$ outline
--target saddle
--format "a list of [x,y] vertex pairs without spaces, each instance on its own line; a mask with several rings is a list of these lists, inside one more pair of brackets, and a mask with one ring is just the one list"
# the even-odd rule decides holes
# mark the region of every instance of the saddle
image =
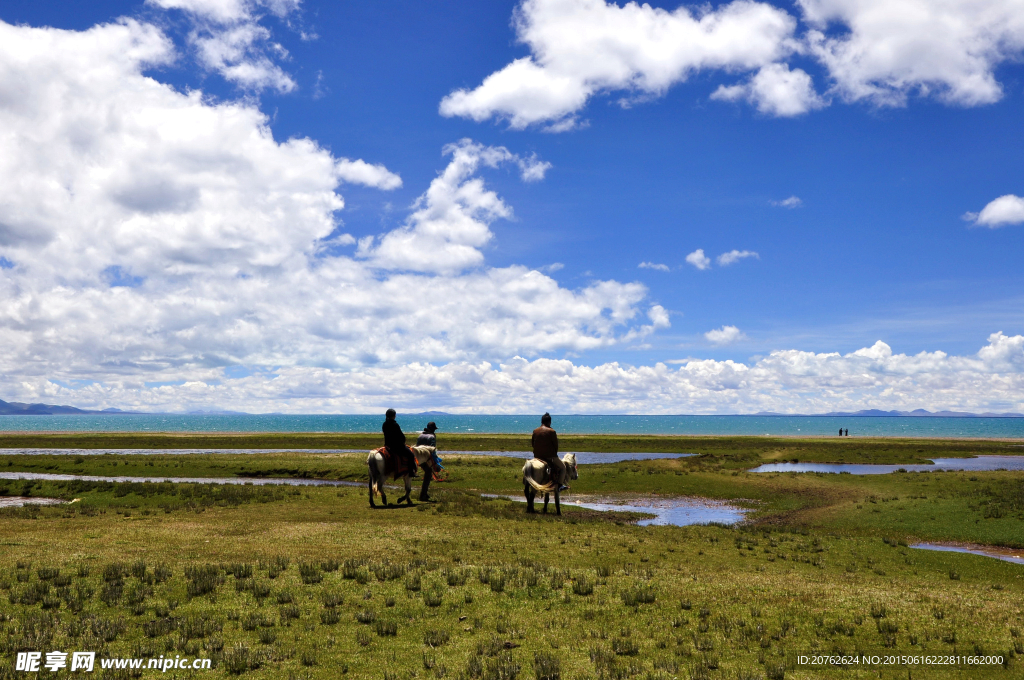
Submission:
[[[381,455],[385,464],[385,475],[391,475],[394,480],[403,477],[407,474],[414,475],[416,471],[414,466],[411,470],[405,457],[392,455],[385,447],[380,447],[374,451]],[[405,447],[412,459],[415,460],[415,456],[409,447]]]

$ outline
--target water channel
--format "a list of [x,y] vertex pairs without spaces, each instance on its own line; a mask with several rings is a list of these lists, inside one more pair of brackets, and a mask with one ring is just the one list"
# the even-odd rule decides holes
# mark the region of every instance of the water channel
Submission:
[[932,459],[933,464],[898,464],[894,465],[872,464],[794,463],[776,463],[764,464],[749,471],[754,473],[787,472],[847,473],[856,475],[885,474],[901,471],[910,472],[967,471],[1024,470],[1024,456],[978,456],[973,458],[940,458]]

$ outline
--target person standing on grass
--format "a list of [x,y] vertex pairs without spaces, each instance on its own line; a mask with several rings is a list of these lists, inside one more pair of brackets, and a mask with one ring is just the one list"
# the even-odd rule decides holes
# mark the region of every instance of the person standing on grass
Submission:
[[[443,468],[440,464],[440,458],[436,452],[436,434],[437,426],[432,420],[418,436],[416,445],[433,447],[435,451],[433,455],[434,463],[439,468]],[[420,500],[425,502],[429,501],[428,488],[433,476],[433,473],[428,463],[423,463],[424,474],[424,478],[420,496]]]
[[565,465],[558,457],[558,441],[556,431],[551,428],[551,417],[549,413],[545,413],[541,419],[541,427],[535,429],[532,434],[532,445],[534,457],[545,462],[550,466],[553,480],[560,486],[560,492],[569,488],[565,485]]
[[389,408],[386,412],[386,419],[382,426],[385,442],[385,447],[391,456],[395,457],[395,461],[404,461],[411,476],[416,476],[417,463],[411,451],[407,448],[405,435],[396,420],[396,411]]

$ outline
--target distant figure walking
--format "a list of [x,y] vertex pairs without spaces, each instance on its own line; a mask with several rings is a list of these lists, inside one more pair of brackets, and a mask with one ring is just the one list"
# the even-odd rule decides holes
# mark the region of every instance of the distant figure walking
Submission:
[[843,436],[843,428],[840,428],[839,431],[839,436]]
[[535,458],[543,461],[550,466],[553,480],[559,485],[561,491],[568,488],[565,483],[565,465],[558,457],[558,441],[556,431],[551,428],[551,415],[546,412],[541,419],[541,427],[535,429],[532,434],[532,447]]
[[844,436],[849,436],[848,429],[846,429],[845,432]]

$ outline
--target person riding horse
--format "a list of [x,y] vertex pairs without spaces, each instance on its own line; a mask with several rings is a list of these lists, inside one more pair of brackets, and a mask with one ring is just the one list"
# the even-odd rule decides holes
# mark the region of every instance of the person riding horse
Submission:
[[395,459],[396,464],[401,460],[409,470],[411,476],[416,476],[417,465],[415,456],[406,446],[406,438],[400,426],[396,420],[396,411],[389,408],[386,412],[386,419],[382,426],[385,442],[385,447],[390,455]]
[[534,457],[546,463],[551,468],[552,479],[558,483],[561,491],[567,490],[565,474],[566,470],[564,463],[558,457],[558,440],[556,431],[551,428],[551,415],[546,412],[541,419],[541,427],[534,429],[532,436],[532,445]]

